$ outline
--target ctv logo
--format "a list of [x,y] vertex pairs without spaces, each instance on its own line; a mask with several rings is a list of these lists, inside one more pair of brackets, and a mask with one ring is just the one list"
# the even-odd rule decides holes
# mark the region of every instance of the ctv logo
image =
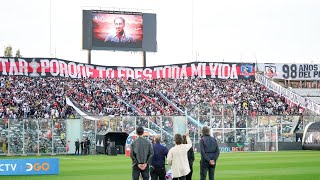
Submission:
[[26,171],[29,172],[33,170],[38,172],[39,171],[47,171],[51,168],[50,167],[49,163],[45,162],[41,164],[39,163],[30,164],[32,163],[26,163],[27,167]]
[[9,171],[15,171],[17,166],[17,164],[0,164],[0,172]]

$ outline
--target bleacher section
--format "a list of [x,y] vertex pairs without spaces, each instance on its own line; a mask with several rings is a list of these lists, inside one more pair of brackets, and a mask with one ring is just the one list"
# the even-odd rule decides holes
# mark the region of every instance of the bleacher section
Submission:
[[[216,114],[222,114],[227,112],[223,112],[216,107],[218,104],[232,107],[237,115],[299,115],[299,107],[294,105],[288,106],[284,97],[265,88],[265,86],[255,83],[250,80],[225,80],[194,78],[195,79],[159,79],[143,81],[133,79],[129,81],[125,81],[121,79],[75,79],[54,77],[40,78],[34,78],[18,76],[13,78],[8,76],[2,76],[0,79],[2,100],[0,118],[67,118],[74,115],[65,101],[65,97],[69,97],[86,112],[97,115],[104,116],[114,115],[115,116],[129,116],[143,114],[148,116],[163,115],[167,116],[174,115],[182,115],[186,108],[190,108],[194,107],[198,104],[208,104]],[[168,103],[158,92],[161,92],[172,104]],[[208,109],[199,109],[205,115],[209,110]],[[128,109],[128,104],[133,107]]]
[[320,104],[320,89],[304,88],[293,88],[292,90],[296,93],[302,96],[303,97],[305,97],[309,99],[318,104]]
[[300,112],[302,114],[303,111],[306,110],[318,115],[320,114],[320,105],[312,101],[312,100],[302,96],[292,90],[292,88],[287,88],[280,84],[275,81],[271,80],[267,77],[263,75],[259,74],[256,74],[256,82],[257,82],[264,86],[271,91],[280,95],[280,96],[285,98],[288,104],[294,104],[303,108],[304,110]]
[[307,97],[310,99],[320,105],[320,97]]
[[320,97],[320,89],[303,88],[302,88],[293,88],[292,90],[296,93],[304,97]]

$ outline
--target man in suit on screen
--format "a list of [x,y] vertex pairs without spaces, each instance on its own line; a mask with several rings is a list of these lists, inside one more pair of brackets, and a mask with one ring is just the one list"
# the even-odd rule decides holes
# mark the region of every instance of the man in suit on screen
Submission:
[[114,33],[110,33],[105,39],[105,42],[120,43],[133,43],[135,42],[132,36],[124,31],[125,23],[125,19],[123,17],[119,16],[115,18],[114,21],[115,32]]

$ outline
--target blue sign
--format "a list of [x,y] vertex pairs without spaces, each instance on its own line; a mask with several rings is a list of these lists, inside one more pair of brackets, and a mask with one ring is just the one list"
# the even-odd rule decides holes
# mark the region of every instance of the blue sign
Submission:
[[249,78],[250,76],[254,76],[254,74],[253,69],[254,71],[253,65],[247,64],[243,64],[242,66],[241,64],[240,75],[241,75],[245,77],[245,78]]
[[49,158],[35,159],[31,159],[25,158],[27,159],[1,159],[0,164],[0,176],[15,175],[35,175],[54,174],[59,174],[59,159],[57,158]]

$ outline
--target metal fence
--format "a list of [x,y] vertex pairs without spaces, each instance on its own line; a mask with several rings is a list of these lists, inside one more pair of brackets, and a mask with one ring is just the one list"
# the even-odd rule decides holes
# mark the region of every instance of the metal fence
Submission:
[[[69,153],[67,146],[74,143],[74,140],[69,140],[65,129],[74,127],[67,127],[66,120],[62,119],[0,119],[0,154],[17,154],[22,155],[31,154],[64,154]],[[253,136],[252,132],[267,128],[277,128],[277,141],[282,142],[291,142],[296,141],[294,134],[294,127],[298,125],[298,129],[303,130],[306,125],[310,122],[314,122],[319,121],[320,117],[318,116],[237,116],[231,118],[227,116],[215,115],[207,114],[209,115],[201,115],[196,118],[199,123],[210,126],[220,143],[237,143],[241,141],[245,142],[249,142],[251,138],[255,138],[255,142],[259,142],[259,133]],[[161,135],[164,142],[168,145],[173,145],[173,116],[131,116],[129,117],[101,117],[99,121],[90,120],[82,117],[83,126],[82,131],[83,137],[88,137],[91,142],[91,152],[95,153],[96,134],[103,130],[123,132],[131,133],[135,130],[137,126],[143,126],[152,130]],[[191,139],[194,144],[198,143],[201,135],[200,128],[196,126],[192,123],[188,123]]]

